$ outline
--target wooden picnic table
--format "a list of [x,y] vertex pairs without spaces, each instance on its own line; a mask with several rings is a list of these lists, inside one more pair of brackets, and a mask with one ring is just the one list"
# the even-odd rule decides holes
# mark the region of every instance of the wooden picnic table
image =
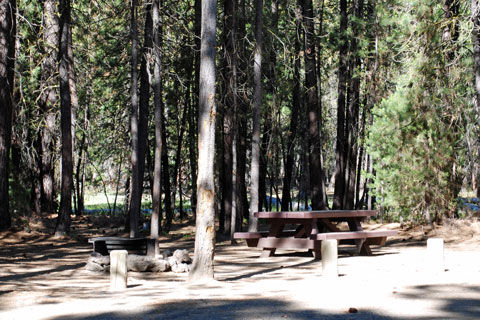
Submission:
[[[280,212],[258,212],[254,213],[255,217],[263,219],[271,226],[269,232],[238,232],[234,233],[234,239],[246,239],[248,247],[264,248],[261,257],[273,256],[277,248],[288,249],[307,249],[313,251],[315,258],[320,258],[321,242],[328,239],[335,239],[344,243],[355,244],[360,255],[372,255],[370,245],[385,245],[386,237],[396,235],[397,231],[385,230],[364,231],[361,225],[361,221],[367,217],[376,215],[376,212],[372,210],[322,210],[318,211]],[[336,225],[340,222],[347,222],[349,230],[342,230]],[[296,225],[295,230],[286,230],[285,227],[292,225]]]

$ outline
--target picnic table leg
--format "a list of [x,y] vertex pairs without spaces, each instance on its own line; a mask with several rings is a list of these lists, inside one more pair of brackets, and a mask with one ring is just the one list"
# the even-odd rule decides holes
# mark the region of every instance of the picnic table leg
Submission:
[[[278,237],[281,233],[283,229],[284,225],[284,224],[274,220],[273,219],[268,236],[269,237]],[[273,256],[276,250],[276,248],[263,248],[263,251],[260,256],[262,258],[269,257]]]
[[[360,255],[364,255],[368,256],[372,255],[372,252],[370,247],[367,242],[363,239],[356,239],[355,241],[357,248],[358,251]],[[347,220],[348,224],[351,231],[363,231],[363,229],[361,225],[360,220],[356,218],[352,218]]]
[[[319,229],[317,221],[317,219],[313,219],[312,221],[307,221],[303,224],[303,228],[307,238],[310,238],[310,235],[315,235],[319,233]],[[321,258],[321,249],[309,249],[308,252],[312,252],[315,260],[320,260]]]

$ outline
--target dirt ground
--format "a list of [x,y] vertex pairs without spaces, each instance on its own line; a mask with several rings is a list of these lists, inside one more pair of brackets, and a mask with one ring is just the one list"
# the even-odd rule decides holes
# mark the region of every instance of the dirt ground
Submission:
[[[315,260],[305,252],[279,251],[275,257],[259,258],[260,249],[249,248],[242,242],[234,246],[219,238],[215,258],[215,281],[202,284],[189,284],[186,274],[167,273],[129,273],[128,289],[122,292],[109,292],[109,274],[93,273],[85,270],[85,264],[93,248],[86,240],[92,236],[121,234],[108,223],[84,218],[73,222],[72,238],[56,239],[51,236],[52,220],[30,224],[30,229],[0,233],[0,319],[480,319],[480,221],[453,221],[436,228],[402,228],[397,224],[380,225],[368,224],[367,229],[387,228],[399,230],[399,236],[390,238],[386,246],[373,248],[374,255],[369,257],[357,256],[352,247],[339,247],[339,277],[333,280],[322,276],[322,262]],[[161,249],[188,249],[193,253],[193,225],[180,225],[168,236],[161,239]],[[445,272],[432,273],[425,240],[432,237],[440,237],[445,239]]]

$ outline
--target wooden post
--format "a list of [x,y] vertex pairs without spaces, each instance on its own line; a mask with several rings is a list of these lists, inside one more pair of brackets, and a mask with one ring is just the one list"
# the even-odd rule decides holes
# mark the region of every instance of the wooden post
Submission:
[[322,275],[329,277],[334,277],[332,278],[338,277],[338,245],[337,240],[333,239],[330,239],[322,241],[321,246],[322,268]]
[[114,250],[110,252],[110,290],[113,291],[118,290],[122,290],[127,288],[127,284],[128,270],[127,266],[128,252],[125,250]]
[[444,260],[444,240],[441,238],[431,238],[427,240],[428,263],[429,269],[428,271],[435,273],[440,273],[445,271]]

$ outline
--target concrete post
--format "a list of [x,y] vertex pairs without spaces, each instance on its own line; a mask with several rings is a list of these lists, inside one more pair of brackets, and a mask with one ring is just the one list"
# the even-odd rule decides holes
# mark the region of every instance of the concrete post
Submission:
[[444,260],[444,240],[441,238],[429,238],[427,242],[428,261],[429,271],[435,273],[440,273],[445,271]]
[[118,290],[122,290],[127,288],[127,284],[128,270],[127,266],[128,252],[125,250],[114,250],[110,252],[110,290],[113,291]]
[[322,269],[322,275],[329,277],[338,277],[338,245],[337,240],[333,239],[323,240],[321,244]]

